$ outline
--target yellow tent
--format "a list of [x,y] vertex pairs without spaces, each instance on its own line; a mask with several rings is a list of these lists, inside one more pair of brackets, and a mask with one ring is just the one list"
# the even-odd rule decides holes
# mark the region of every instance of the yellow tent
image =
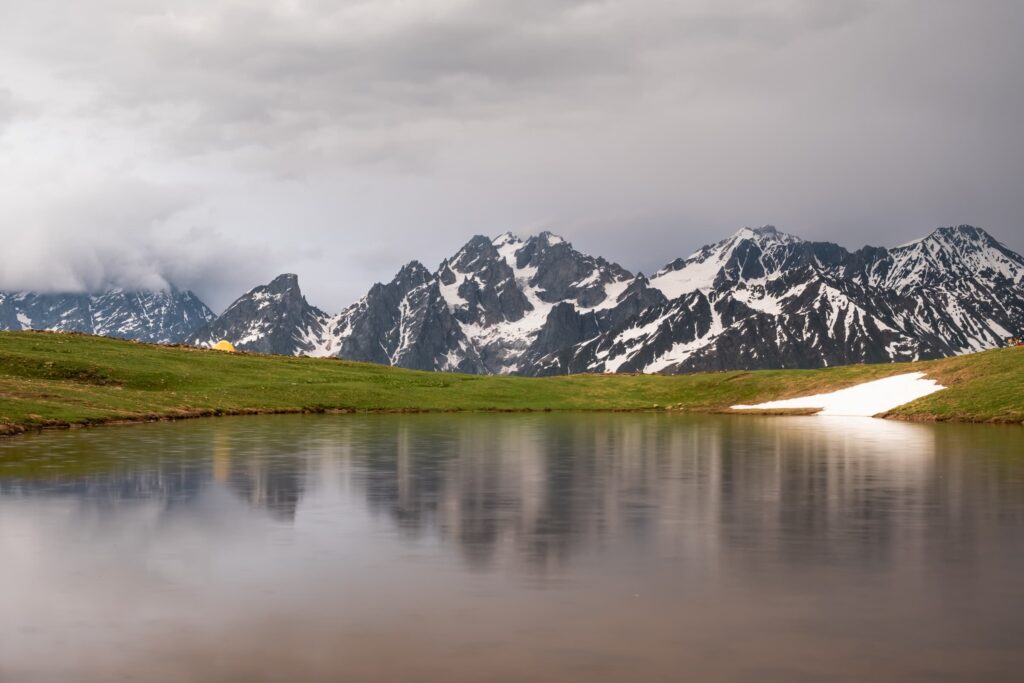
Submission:
[[213,349],[226,352],[233,353],[236,351],[234,345],[230,342],[226,340],[221,340],[214,345]]

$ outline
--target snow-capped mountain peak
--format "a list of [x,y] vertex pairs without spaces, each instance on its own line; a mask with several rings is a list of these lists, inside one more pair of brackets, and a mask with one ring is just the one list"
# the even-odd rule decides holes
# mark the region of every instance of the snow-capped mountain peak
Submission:
[[941,227],[922,239],[890,250],[893,264],[877,284],[903,291],[953,278],[979,278],[985,281],[1019,285],[1024,281],[1024,259],[1007,248],[982,229],[971,226]]
[[704,247],[685,259],[678,259],[656,273],[651,280],[652,286],[658,289],[670,300],[694,291],[709,291],[715,288],[720,278],[732,282],[763,279],[779,273],[785,267],[795,265],[794,260],[802,254],[801,246],[806,243],[799,238],[780,231],[773,226],[768,225],[758,228],[744,227],[725,240]]
[[803,242],[801,238],[781,231],[774,225],[769,224],[759,227],[746,227],[742,228],[732,235],[727,241],[738,242],[745,240],[751,240],[763,243],[788,243]]
[[[474,238],[451,259],[443,263],[438,274],[443,295],[466,336],[467,344],[492,372],[508,372],[518,369],[522,363],[509,360],[531,354],[530,349],[544,343],[540,338],[542,329],[549,328],[555,318],[572,327],[578,322],[564,310],[554,311],[563,302],[578,314],[607,304],[613,306],[632,278],[631,274],[617,265],[577,252],[566,239],[548,232],[524,239],[510,233],[504,233],[486,243],[483,238]],[[563,339],[573,337],[574,333],[563,330],[557,337]]]
[[651,303],[650,287],[616,264],[578,252],[564,239],[548,232],[523,239],[509,232],[492,238],[476,235],[442,263],[434,274],[415,261],[402,269],[390,283],[374,285],[364,297],[327,323],[329,341],[320,346],[346,358],[428,369],[488,373],[506,373],[520,370],[552,346],[573,344]]

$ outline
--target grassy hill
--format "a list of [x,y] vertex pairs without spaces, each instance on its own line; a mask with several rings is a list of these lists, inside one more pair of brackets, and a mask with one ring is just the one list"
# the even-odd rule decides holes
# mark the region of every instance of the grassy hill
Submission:
[[903,364],[849,366],[829,369],[710,373],[679,376],[587,375],[548,378],[488,377],[420,372],[345,361],[224,353],[187,348],[153,346],[98,337],[32,332],[0,332],[0,435],[36,428],[228,414],[339,411],[445,411],[642,410],[721,411],[736,403],[753,403],[831,390],[899,373],[921,369],[950,388],[896,410],[891,416],[902,419],[1024,423],[1024,349],[1005,349],[937,361]]

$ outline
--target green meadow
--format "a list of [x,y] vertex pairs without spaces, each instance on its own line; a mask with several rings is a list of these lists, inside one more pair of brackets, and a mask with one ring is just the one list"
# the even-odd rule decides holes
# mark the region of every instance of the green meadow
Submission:
[[235,354],[181,347],[157,346],[83,335],[31,332],[0,332],[0,434],[13,434],[32,429],[221,415],[337,411],[656,411],[721,412],[738,403],[754,403],[832,390],[899,373],[922,370],[949,389],[899,408],[888,416],[901,419],[1013,423],[1024,423],[1024,349],[1003,349],[948,359],[905,364],[861,365],[814,370],[742,371],[671,376],[647,375],[580,375],[545,378],[491,377],[413,371],[338,360]]

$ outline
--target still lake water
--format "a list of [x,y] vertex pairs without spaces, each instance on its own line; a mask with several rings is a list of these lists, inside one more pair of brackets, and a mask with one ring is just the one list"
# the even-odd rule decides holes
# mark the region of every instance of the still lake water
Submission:
[[0,681],[37,681],[989,681],[1020,680],[1024,666],[1024,432],[1021,428],[904,424],[862,419],[616,415],[308,416],[222,419],[44,434],[0,441]]

